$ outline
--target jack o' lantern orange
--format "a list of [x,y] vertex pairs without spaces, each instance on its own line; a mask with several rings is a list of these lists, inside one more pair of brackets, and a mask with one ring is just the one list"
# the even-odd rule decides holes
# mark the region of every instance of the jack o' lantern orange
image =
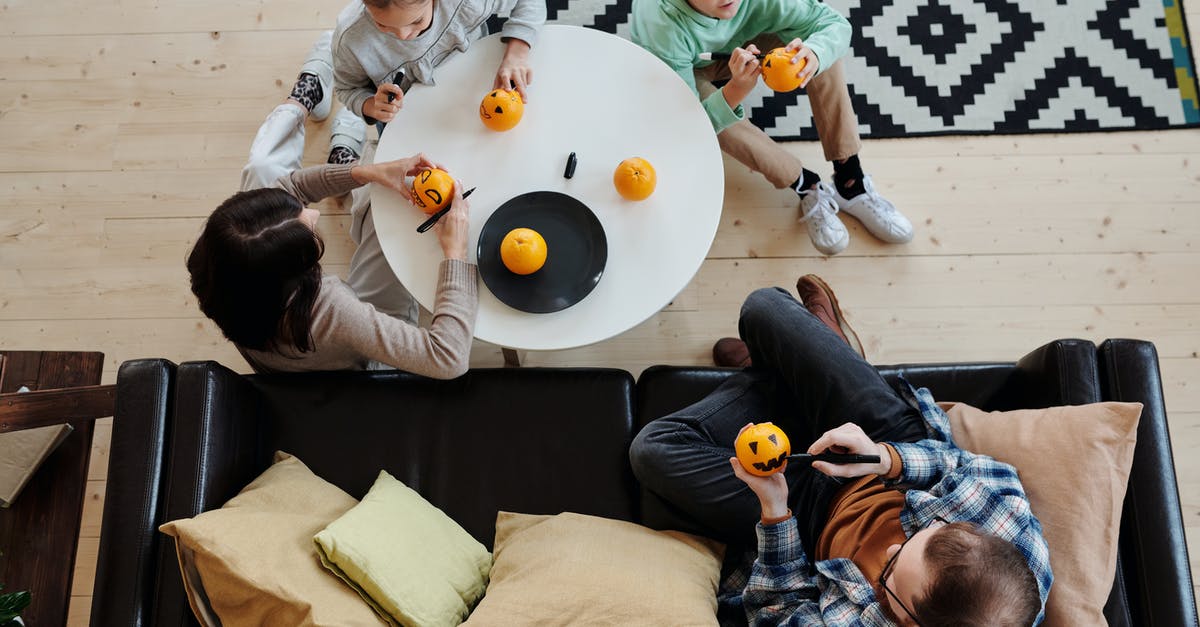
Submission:
[[765,55],[762,64],[762,74],[764,82],[771,89],[778,92],[790,92],[801,86],[801,80],[796,76],[808,63],[802,58],[798,60],[796,64],[792,64],[791,60],[795,53],[784,48],[775,48]]
[[519,123],[523,115],[524,103],[518,91],[497,89],[486,94],[480,105],[479,113],[481,120],[486,127],[494,131],[506,131],[511,129]]
[[736,456],[743,467],[752,474],[759,476],[768,476],[777,472],[781,469],[791,451],[789,439],[781,429],[770,422],[753,424],[744,430],[737,438],[734,445]]
[[432,168],[422,171],[414,177],[412,191],[415,203],[427,214],[432,214],[446,207],[452,201],[454,180],[446,171],[436,168]]

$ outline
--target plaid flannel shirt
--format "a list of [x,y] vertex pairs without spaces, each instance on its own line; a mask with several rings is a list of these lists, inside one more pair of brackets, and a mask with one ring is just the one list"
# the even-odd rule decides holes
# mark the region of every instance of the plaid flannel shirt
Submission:
[[[907,400],[919,409],[927,425],[928,439],[913,443],[892,443],[903,462],[902,475],[886,484],[905,491],[905,504],[900,517],[906,535],[910,537],[939,517],[951,522],[965,521],[1012,542],[1025,557],[1037,581],[1043,605],[1035,625],[1043,620],[1046,600],[1053,579],[1046,542],[1013,466],[957,448],[952,439],[948,417],[936,404],[927,389],[915,390],[906,380],[900,385]],[[801,543],[794,517],[772,526],[758,525],[758,558],[751,552],[723,581],[720,601],[723,617],[740,606],[752,625],[828,625],[834,627],[893,625],[876,596],[873,587],[853,561],[843,558],[811,562]]]

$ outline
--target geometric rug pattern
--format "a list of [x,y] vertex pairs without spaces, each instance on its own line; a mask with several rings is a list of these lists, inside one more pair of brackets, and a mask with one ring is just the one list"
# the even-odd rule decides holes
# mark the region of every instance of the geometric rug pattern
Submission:
[[[842,60],[863,137],[901,137],[922,135],[1069,132],[1200,127],[1197,78],[1180,0],[826,0],[848,18],[853,28],[851,50]],[[745,101],[752,121],[777,139],[816,139],[811,112],[803,92],[775,93],[760,84]],[[628,38],[631,0],[548,0],[548,22],[592,27]]]

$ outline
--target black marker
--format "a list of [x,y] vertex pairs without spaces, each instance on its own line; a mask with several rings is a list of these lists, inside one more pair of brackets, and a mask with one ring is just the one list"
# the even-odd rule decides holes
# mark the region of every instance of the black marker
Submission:
[[[396,73],[394,77],[393,84],[400,85],[405,75],[402,68],[396,71]],[[395,98],[395,93],[389,92],[387,96],[387,102],[392,103]]]
[[571,179],[574,175],[577,163],[576,152],[571,152],[567,160],[565,170],[563,176],[567,179]]
[[810,463],[816,461],[822,461],[834,464],[877,463],[881,461],[880,456],[876,455],[865,455],[844,453],[826,452],[816,454],[811,454],[803,453],[790,455],[786,458],[790,461]]
[[[729,53],[709,52],[698,53],[698,58],[703,61],[707,60],[714,61],[728,61],[733,56]],[[761,53],[753,55],[757,60],[762,60],[767,56]]]
[[[452,203],[444,208],[431,215],[427,220],[417,227],[417,232],[422,233],[427,231],[430,229],[451,209]],[[474,187],[465,192],[462,197],[465,199],[471,195],[476,188]]]

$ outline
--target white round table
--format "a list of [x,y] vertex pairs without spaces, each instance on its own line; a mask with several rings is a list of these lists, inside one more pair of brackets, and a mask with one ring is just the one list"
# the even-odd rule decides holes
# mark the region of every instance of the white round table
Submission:
[[[509,132],[492,132],[478,120],[479,103],[491,87],[504,48],[498,35],[487,36],[436,69],[436,86],[414,85],[406,95],[403,108],[382,134],[375,161],[385,161],[423,152],[446,167],[466,188],[478,187],[471,197],[470,261],[474,262],[479,232],[491,213],[508,199],[529,191],[554,190],[578,198],[596,214],[606,233],[608,252],[606,269],[595,289],[577,304],[552,314],[532,314],[514,309],[497,300],[481,281],[476,338],[504,347],[528,350],[566,349],[605,340],[638,325],[668,304],[694,276],[713,241],[723,203],[724,175],[718,142],[698,99],[664,63],[627,40],[595,30],[569,26],[546,25],[529,56],[534,75],[522,121]],[[372,189],[373,215],[382,249],[396,276],[426,309],[433,310],[437,267],[442,257],[435,230],[419,235],[415,229],[427,217],[395,192],[376,185]],[[614,190],[612,175],[619,161],[635,155],[649,160],[656,170],[658,182],[653,196],[641,202],[626,201]],[[573,179],[563,178],[567,157],[573,150],[579,160]]]

